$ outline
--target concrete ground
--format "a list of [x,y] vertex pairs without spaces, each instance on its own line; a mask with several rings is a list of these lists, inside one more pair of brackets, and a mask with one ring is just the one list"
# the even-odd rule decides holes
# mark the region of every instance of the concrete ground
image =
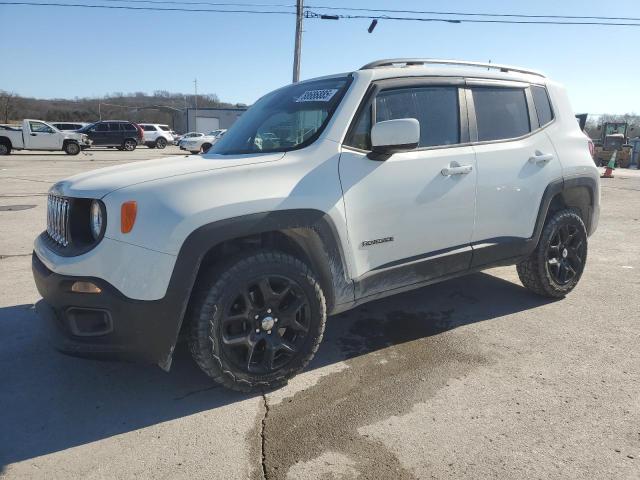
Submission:
[[0,447],[0,477],[10,479],[189,478],[349,479],[480,478],[529,479],[640,478],[640,172],[616,170],[616,178],[602,181],[602,215],[598,232],[590,239],[588,267],[577,289],[564,300],[552,302],[529,293],[519,284],[514,268],[499,268],[369,304],[328,320],[326,338],[310,367],[285,388],[265,395],[240,395],[215,386],[195,367],[183,345],[178,348],[170,374],[152,366],[78,359],[59,354],[50,347],[32,307],[38,296],[30,274],[31,241],[44,228],[46,192],[52,182],[80,171],[178,153],[174,146],[162,151],[141,148],[132,153],[96,149],[72,158],[63,154],[17,153],[0,159]]

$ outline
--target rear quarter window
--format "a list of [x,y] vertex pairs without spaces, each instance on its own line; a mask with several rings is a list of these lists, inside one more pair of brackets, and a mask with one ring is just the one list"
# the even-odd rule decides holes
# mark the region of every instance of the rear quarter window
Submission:
[[478,141],[490,141],[516,138],[528,134],[531,130],[525,90],[520,88],[484,87],[476,87],[472,89],[478,133]]
[[540,127],[544,126],[551,122],[554,118],[553,111],[546,88],[533,85],[531,88],[532,95]]

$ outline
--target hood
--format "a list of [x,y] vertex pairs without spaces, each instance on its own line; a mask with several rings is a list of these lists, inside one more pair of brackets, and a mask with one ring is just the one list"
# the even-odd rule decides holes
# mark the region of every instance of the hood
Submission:
[[143,161],[105,168],[75,175],[57,183],[51,187],[50,192],[58,195],[85,198],[101,198],[116,190],[138,184],[171,177],[193,174],[210,171],[276,161],[284,157],[285,153],[277,152],[275,153],[243,155],[182,155],[163,159]]
[[86,134],[79,133],[78,131],[60,131],[63,135],[64,139],[68,139],[81,140]]

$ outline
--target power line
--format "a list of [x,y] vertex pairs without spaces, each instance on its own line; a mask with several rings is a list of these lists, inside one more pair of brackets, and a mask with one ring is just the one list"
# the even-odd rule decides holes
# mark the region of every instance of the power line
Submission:
[[79,8],[104,9],[125,10],[164,12],[162,11],[175,12],[216,13],[236,13],[259,14],[272,14],[295,15],[295,12],[280,11],[260,10],[236,9],[190,9],[174,7],[161,8],[151,7],[141,7],[121,5],[72,4],[68,3],[40,2],[42,3],[27,2],[6,2],[2,1],[0,5],[19,6],[33,6],[56,7]]
[[640,23],[602,22],[591,21],[587,22],[548,20],[511,20],[489,19],[468,19],[421,17],[400,17],[381,15],[376,16],[370,15],[347,15],[339,14],[330,16],[324,15],[310,11],[306,11],[307,18],[326,18],[331,17],[331,19],[374,19],[383,20],[406,21],[434,22],[455,23],[507,24],[549,25],[567,25],[600,26],[627,26],[640,27]]
[[[640,23],[605,22],[591,21],[530,20],[492,19],[464,18],[418,17],[378,15],[356,15],[346,14],[326,15],[317,13],[306,9],[304,17],[312,19],[370,19],[401,21],[435,22],[452,23],[509,24],[550,25],[599,26],[617,26],[640,27]],[[34,2],[22,1],[1,1],[0,5],[30,6],[49,7],[78,8],[105,9],[161,12],[165,11],[174,12],[219,13],[273,14],[278,15],[296,15],[294,11],[259,10],[243,9],[213,9],[168,7],[164,8],[150,7],[142,7],[126,5],[103,5],[79,3]],[[134,1],[142,3],[142,0],[122,0],[122,3]],[[543,15],[535,18],[545,18]],[[145,3],[152,0],[145,0]],[[337,9],[342,7],[333,7]]]
[[306,8],[311,8],[327,10],[352,11],[391,13],[402,13],[426,15],[443,15],[466,16],[498,17],[515,18],[549,18],[560,19],[605,20],[640,21],[640,18],[628,17],[585,16],[553,15],[514,14],[501,14],[474,12],[423,11],[415,10],[385,9],[355,8],[357,7],[339,7],[315,5],[311,5]]
[[258,7],[262,8],[267,7],[295,8],[295,5],[291,4],[271,4],[249,3],[214,2],[198,1],[192,1],[148,0],[95,0],[99,2],[120,3],[132,3],[155,4],[196,5],[219,6],[253,7]]

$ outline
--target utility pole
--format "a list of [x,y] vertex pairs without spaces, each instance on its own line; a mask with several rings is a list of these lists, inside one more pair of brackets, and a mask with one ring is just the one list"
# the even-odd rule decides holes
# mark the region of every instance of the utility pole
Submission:
[[296,0],[296,26],[293,69],[293,83],[299,82],[300,76],[300,62],[302,42],[302,35],[304,11],[303,4],[303,0]]
[[198,131],[197,121],[198,115],[198,102],[197,81],[197,77],[194,81],[195,99],[194,97],[195,109],[195,117],[194,124],[195,122],[195,127],[194,131]]

